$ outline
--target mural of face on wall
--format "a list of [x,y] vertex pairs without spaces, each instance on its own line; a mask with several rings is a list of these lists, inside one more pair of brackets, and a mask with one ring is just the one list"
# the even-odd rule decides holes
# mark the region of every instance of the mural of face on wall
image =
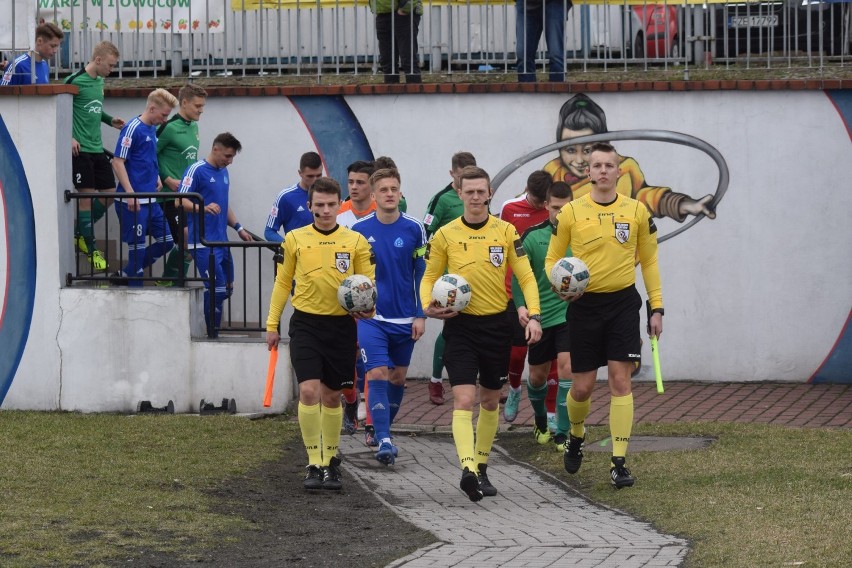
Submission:
[[[667,217],[681,223],[690,216],[703,215],[711,219],[715,218],[715,207],[711,204],[715,196],[707,195],[696,199],[686,194],[675,192],[669,187],[648,183],[637,161],[632,157],[620,156],[617,189],[619,193],[633,198],[643,203],[654,217]],[[576,94],[564,103],[559,112],[556,130],[556,141],[560,143],[586,136],[608,133],[605,111],[586,94]],[[592,142],[564,145],[559,150],[559,155],[545,164],[542,169],[550,174],[555,181],[563,181],[572,186],[572,198],[578,198],[590,193],[592,185],[588,177],[588,160]]]

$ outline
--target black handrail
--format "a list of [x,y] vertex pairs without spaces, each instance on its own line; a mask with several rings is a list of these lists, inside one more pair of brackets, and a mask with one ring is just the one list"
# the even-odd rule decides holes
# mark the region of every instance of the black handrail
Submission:
[[[243,322],[241,326],[232,319],[232,299],[230,294],[227,299],[228,310],[227,324],[224,318],[218,329],[214,327],[212,318],[208,318],[207,336],[211,338],[217,337],[219,331],[265,332],[265,312],[263,304],[269,296],[263,292],[262,264],[260,260],[260,249],[265,248],[273,252],[272,260],[276,267],[281,258],[280,244],[265,240],[250,232],[254,241],[209,241],[204,238],[204,215],[198,215],[199,222],[196,228],[201,235],[197,242],[212,251],[216,248],[258,249],[257,292],[257,326],[248,325],[247,316],[249,310],[247,289],[249,281],[247,252],[243,252],[241,261],[243,298],[242,303]],[[147,276],[132,276],[120,279],[146,282],[169,282],[178,287],[184,287],[187,283],[208,281],[209,289],[208,297],[210,302],[209,313],[214,313],[216,280],[215,270],[210,270],[207,277],[199,276],[195,267],[192,276],[185,276],[181,269],[177,277],[153,276],[151,264]],[[77,282],[105,283],[118,284],[120,280],[108,275],[99,275],[90,267],[87,274],[80,274],[78,268],[66,274],[66,285],[70,286]],[[142,199],[156,198],[159,200],[181,198],[188,199],[197,205],[199,211],[204,209],[204,199],[199,193],[183,193],[179,194],[155,192],[135,192],[132,197]],[[130,198],[131,194],[120,192],[83,193],[67,190],[63,194],[66,203],[79,200],[100,198],[104,199],[123,200]],[[109,235],[110,215],[104,215],[104,235]],[[118,246],[118,261],[123,267],[126,262],[123,253],[123,247]],[[109,244],[108,240],[104,253],[109,256]],[[270,279],[269,283],[270,287],[275,279]]]

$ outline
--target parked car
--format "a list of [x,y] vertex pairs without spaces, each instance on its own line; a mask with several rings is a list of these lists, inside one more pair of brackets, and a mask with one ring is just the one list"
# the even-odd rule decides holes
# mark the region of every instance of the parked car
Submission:
[[615,55],[628,58],[643,58],[645,54],[645,31],[637,14],[632,10],[621,5],[592,5],[576,3],[567,18],[566,25],[567,34],[566,49],[569,53],[573,51],[575,57],[582,57],[586,49],[591,57],[607,58]]
[[716,26],[714,33],[716,40],[716,57],[737,57],[748,53],[757,54],[773,53],[787,55],[810,54],[838,55],[849,52],[849,30],[844,24],[850,8],[850,3],[799,0],[783,0],[773,2],[715,5],[716,15]]
[[682,21],[678,7],[673,5],[650,4],[633,6],[633,10],[645,31],[645,57],[650,58],[661,58],[668,57],[676,59],[682,56],[683,50],[679,29]]

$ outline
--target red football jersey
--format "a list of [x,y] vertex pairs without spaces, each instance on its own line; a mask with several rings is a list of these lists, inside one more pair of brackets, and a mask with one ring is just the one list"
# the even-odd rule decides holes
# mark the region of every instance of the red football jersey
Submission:
[[[532,206],[526,197],[526,192],[520,196],[508,200],[504,202],[500,209],[499,218],[514,225],[521,236],[531,227],[548,220],[549,216],[547,209],[543,207],[539,209]],[[510,269],[507,273],[506,286],[507,296],[511,299],[511,282],[512,274]]]

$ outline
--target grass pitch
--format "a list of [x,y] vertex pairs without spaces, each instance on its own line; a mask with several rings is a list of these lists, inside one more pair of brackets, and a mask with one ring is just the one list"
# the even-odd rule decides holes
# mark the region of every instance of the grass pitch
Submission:
[[[640,425],[634,428],[633,435],[662,436],[709,436],[717,439],[710,448],[697,451],[628,453],[627,465],[637,480],[634,487],[616,491],[610,484],[608,473],[610,454],[585,451],[582,468],[575,476],[564,472],[561,454],[536,444],[531,435],[501,435],[499,443],[516,458],[554,475],[594,501],[628,512],[652,523],[661,531],[689,538],[692,550],[687,558],[687,567],[801,566],[848,566],[852,527],[852,467],[845,457],[852,446],[852,430],[803,429],[747,424],[697,423]],[[590,442],[609,437],[608,427],[592,427],[586,435]]]
[[[285,418],[252,421],[233,417],[141,416],[7,411],[0,413],[0,566],[115,566],[122,558],[139,557],[141,552],[171,554],[192,561],[193,552],[234,544],[234,535],[250,530],[249,521],[221,507],[213,496],[214,490],[281,457],[285,447],[302,457],[297,424]],[[537,445],[530,434],[501,434],[498,443],[516,458],[553,474],[594,501],[623,510],[653,523],[660,530],[690,539],[692,549],[686,563],[693,567],[767,566],[847,566],[852,532],[852,469],[846,457],[852,444],[851,430],[800,429],[758,425],[705,423],[637,426],[633,435],[674,436],[711,436],[717,440],[708,450],[628,453],[628,465],[637,479],[636,487],[615,491],[608,482],[608,453],[586,452],[581,472],[572,477],[562,470],[562,457],[551,448]],[[589,442],[609,436],[606,428],[590,428]]]

